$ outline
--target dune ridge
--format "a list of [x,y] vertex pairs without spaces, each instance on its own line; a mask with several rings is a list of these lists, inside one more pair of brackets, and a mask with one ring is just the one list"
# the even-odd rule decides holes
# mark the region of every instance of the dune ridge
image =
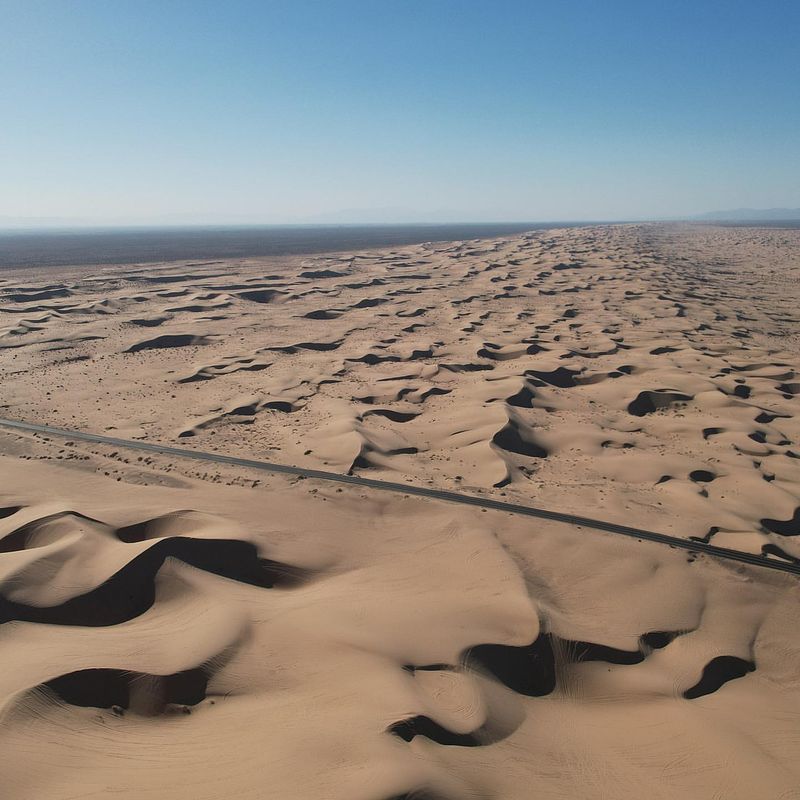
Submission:
[[[800,508],[797,403],[800,368],[793,276],[800,246],[797,231],[643,225],[544,231],[495,240],[409,246],[398,250],[263,260],[134,267],[67,273],[58,284],[49,272],[40,284],[30,272],[10,273],[0,291],[6,325],[0,335],[7,405],[20,418],[103,433],[128,430],[161,443],[191,437],[196,446],[318,468],[486,492],[500,490],[518,502],[596,509],[596,516],[757,553],[799,558],[791,522]],[[113,402],[116,424],[107,424],[107,403]],[[150,325],[157,336],[140,335]]]
[[[421,800],[633,797],[752,800],[798,798],[798,576],[594,530],[426,498],[118,449],[113,446],[0,428],[0,779],[10,800],[68,800],[77,796],[143,798]],[[792,563],[800,557],[800,484],[798,290],[800,231],[658,225],[601,226],[344,254],[5,273],[0,277],[0,415],[114,436],[458,491],[600,518]]]
[[[256,490],[186,478],[180,489],[120,482],[43,460],[18,463],[2,455],[4,517],[0,519],[3,675],[0,679],[0,768],[10,797],[64,798],[101,787],[133,799],[157,792],[183,797],[261,796],[266,781],[281,796],[302,798],[316,792],[331,797],[528,797],[532,781],[544,792],[588,798],[599,790],[626,797],[651,782],[657,797],[712,797],[723,786],[728,797],[789,796],[797,784],[793,721],[799,699],[793,665],[800,648],[793,620],[800,590],[796,577],[728,566],[655,545],[623,543],[610,537],[424,500],[274,480]],[[552,770],[553,763],[581,764],[580,770]],[[70,730],[69,740],[49,735],[55,728]]]

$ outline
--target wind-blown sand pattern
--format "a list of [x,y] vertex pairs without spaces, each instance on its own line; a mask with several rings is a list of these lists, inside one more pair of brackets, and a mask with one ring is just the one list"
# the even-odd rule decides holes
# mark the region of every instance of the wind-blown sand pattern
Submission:
[[[10,798],[116,797],[426,799],[564,797],[800,798],[797,577],[569,526],[433,501],[286,478],[2,430],[0,538],[0,773]],[[366,253],[262,260],[4,273],[0,284],[2,417],[492,496],[698,539],[786,561],[800,558],[799,316],[800,235],[799,231],[634,225],[546,231],[497,240],[421,245]]]

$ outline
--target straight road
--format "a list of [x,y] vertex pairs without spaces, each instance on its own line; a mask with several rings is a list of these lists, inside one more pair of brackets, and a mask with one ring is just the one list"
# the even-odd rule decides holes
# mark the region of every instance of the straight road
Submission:
[[553,521],[664,544],[693,552],[701,552],[713,556],[766,568],[800,575],[800,562],[789,562],[650,531],[563,512],[554,511],[455,492],[405,484],[218,454],[141,441],[130,440],[8,419],[0,418],[0,427],[62,438],[179,457],[305,478],[342,483],[384,491],[413,495]]

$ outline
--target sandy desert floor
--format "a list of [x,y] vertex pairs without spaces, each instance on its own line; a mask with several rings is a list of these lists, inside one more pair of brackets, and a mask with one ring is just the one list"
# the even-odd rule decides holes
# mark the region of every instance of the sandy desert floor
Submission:
[[[493,511],[284,477],[0,430],[0,779],[8,798],[345,798],[352,800],[499,798],[800,798],[800,688],[797,577],[615,536]],[[534,232],[518,237],[302,258],[5,272],[0,277],[0,416],[530,503],[787,560],[800,559],[800,311],[800,230],[628,225]]]

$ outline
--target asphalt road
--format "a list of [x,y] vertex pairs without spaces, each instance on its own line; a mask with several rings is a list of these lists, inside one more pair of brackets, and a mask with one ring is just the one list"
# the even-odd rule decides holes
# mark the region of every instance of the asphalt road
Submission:
[[230,456],[154,443],[124,439],[1,418],[0,427],[51,436],[179,457],[319,480],[330,481],[407,495],[413,495],[564,523],[663,544],[673,547],[766,568],[800,575],[800,564],[774,559],[646,530],[588,518],[572,514],[505,502],[467,494],[423,487],[410,484],[392,482]]

